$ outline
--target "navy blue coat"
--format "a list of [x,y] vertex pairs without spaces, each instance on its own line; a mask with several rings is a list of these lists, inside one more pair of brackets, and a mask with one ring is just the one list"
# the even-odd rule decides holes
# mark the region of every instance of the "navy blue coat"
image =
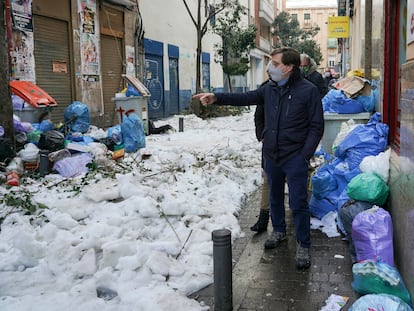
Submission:
[[275,83],[270,81],[255,90],[244,93],[215,93],[217,100],[217,104],[222,105],[244,106],[249,105],[263,105],[265,117],[263,135],[263,151],[265,155],[275,161],[280,165],[295,155],[300,154],[308,161],[313,155],[323,135],[324,129],[324,122],[322,105],[318,88],[310,82],[293,74],[286,85],[280,87]]

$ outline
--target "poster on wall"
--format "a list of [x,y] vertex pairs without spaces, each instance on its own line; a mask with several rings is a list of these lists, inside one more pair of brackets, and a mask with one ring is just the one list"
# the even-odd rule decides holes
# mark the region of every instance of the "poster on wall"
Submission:
[[135,48],[132,46],[128,46],[127,44],[126,49],[126,57],[127,61],[126,72],[127,75],[135,76]]
[[408,1],[407,4],[408,5],[407,12],[408,12],[407,17],[408,15],[407,22],[407,44],[409,44],[414,41],[414,1]]
[[99,66],[99,49],[98,44],[99,40],[96,29],[97,25],[96,10],[96,0],[78,0],[79,15],[80,21],[80,37],[81,59],[81,73],[85,81],[99,81],[98,77],[100,69]]
[[33,31],[32,18],[32,0],[13,0],[11,1],[12,13],[12,20],[13,28],[18,29],[25,31]]
[[12,29],[12,35],[10,56],[11,64],[11,77],[14,79],[29,81],[35,83],[35,74],[34,67],[35,69],[34,50],[34,43],[33,32],[28,32],[17,29]]
[[35,83],[35,70],[34,47],[34,42],[32,18],[32,0],[12,0],[11,3],[12,31],[12,37],[9,44],[10,52],[11,78],[28,81]]

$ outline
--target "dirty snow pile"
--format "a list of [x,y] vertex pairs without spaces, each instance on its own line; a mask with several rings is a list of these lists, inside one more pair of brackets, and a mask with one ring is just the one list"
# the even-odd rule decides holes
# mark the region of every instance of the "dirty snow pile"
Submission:
[[17,187],[7,189],[4,184],[0,188],[0,196],[18,198],[40,206],[33,214],[23,215],[20,209],[1,202],[0,217],[5,218],[1,226],[0,239],[0,309],[4,311],[29,310],[49,311],[56,310],[99,311],[180,310],[208,310],[206,306],[187,296],[213,282],[212,231],[224,228],[232,230],[232,240],[242,235],[237,217],[245,198],[261,184],[261,145],[254,136],[253,109],[240,115],[203,120],[191,115],[182,115],[156,122],[156,125],[169,124],[178,130],[179,117],[184,118],[184,132],[170,131],[166,134],[146,136],[146,149],[128,155],[116,166],[124,168],[111,173],[99,168],[93,172],[73,178],[64,178],[57,174],[50,174],[41,179],[28,178]]

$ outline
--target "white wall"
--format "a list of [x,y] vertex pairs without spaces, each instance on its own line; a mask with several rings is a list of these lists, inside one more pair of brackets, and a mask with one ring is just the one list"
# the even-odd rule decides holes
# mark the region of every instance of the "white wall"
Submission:
[[[164,43],[164,71],[165,89],[169,90],[168,55],[168,43],[179,47],[180,56],[179,61],[179,77],[180,89],[190,89],[195,92],[196,66],[196,29],[184,5],[182,0],[150,0],[139,0],[139,6],[145,32],[145,38],[159,41]],[[214,62],[214,44],[220,42],[219,37],[208,31],[202,40],[202,51],[210,54],[210,85],[213,87],[223,87],[223,76],[221,66]],[[197,18],[196,5],[195,1],[189,0],[186,2],[190,5],[195,18]]]

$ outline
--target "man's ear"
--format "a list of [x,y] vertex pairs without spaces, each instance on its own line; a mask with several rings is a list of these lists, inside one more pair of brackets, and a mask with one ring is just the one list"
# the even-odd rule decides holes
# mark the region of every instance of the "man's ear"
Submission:
[[293,64],[289,64],[291,65],[286,66],[287,70],[286,73],[293,72],[294,65]]

